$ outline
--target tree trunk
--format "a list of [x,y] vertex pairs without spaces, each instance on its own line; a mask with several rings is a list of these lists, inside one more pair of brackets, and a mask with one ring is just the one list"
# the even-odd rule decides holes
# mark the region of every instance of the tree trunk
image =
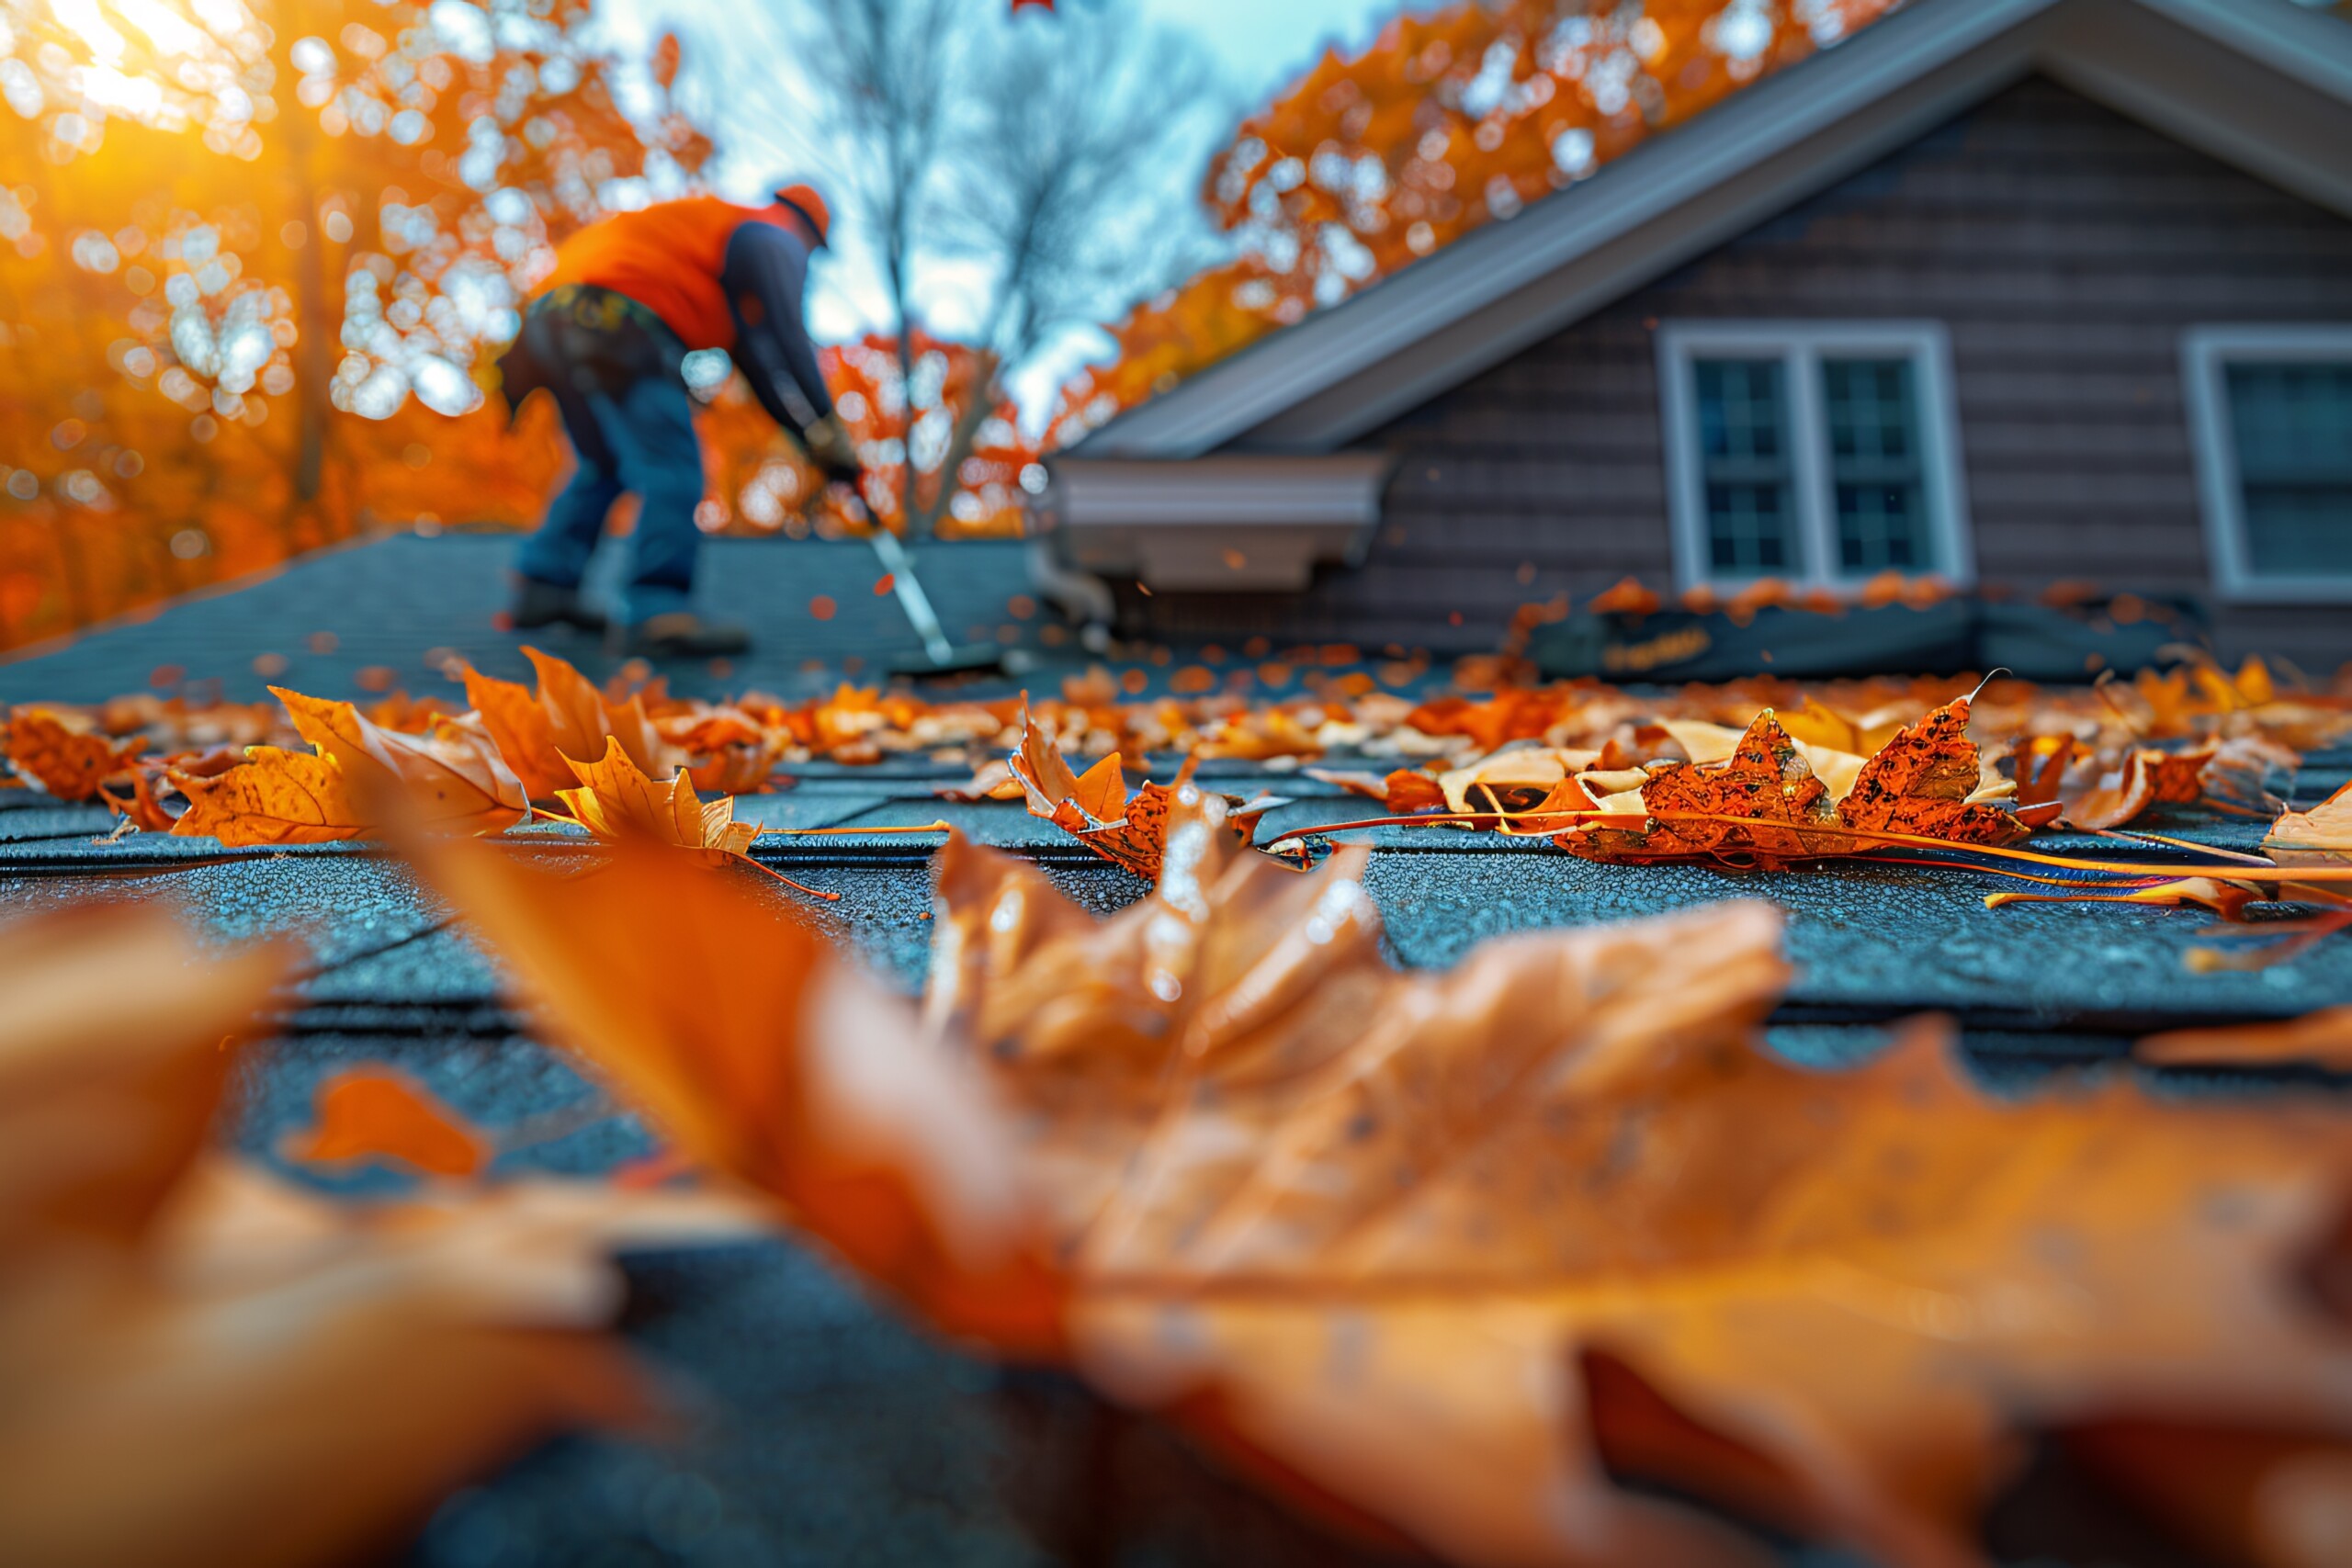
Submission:
[[[345,532],[320,508],[334,412],[330,396],[337,319],[330,296],[325,264],[326,236],[321,216],[314,163],[318,138],[303,107],[292,104],[283,118],[283,133],[297,204],[297,219],[305,227],[306,240],[293,259],[298,340],[294,348],[296,454],[291,495],[281,526],[290,549],[304,518],[314,520],[321,536]],[[297,20],[310,7],[297,6]]]

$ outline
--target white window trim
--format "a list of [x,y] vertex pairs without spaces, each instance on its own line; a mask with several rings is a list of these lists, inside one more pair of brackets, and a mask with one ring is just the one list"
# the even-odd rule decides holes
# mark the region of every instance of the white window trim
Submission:
[[1834,574],[1837,536],[1826,444],[1821,358],[1868,355],[1907,358],[1914,364],[1922,443],[1922,487],[1942,568],[1933,574],[1963,588],[1974,582],[1974,565],[1949,333],[1941,322],[1928,321],[1671,321],[1660,325],[1657,337],[1677,578],[1680,588],[1709,587],[1730,592],[1750,580],[1713,575],[1692,364],[1697,357],[1779,357],[1783,361],[1790,404],[1792,488],[1806,571],[1782,574],[1793,582],[1858,593],[1863,581]]
[[2244,517],[2244,499],[2224,371],[2233,363],[2352,362],[2352,325],[2338,323],[2301,325],[2200,325],[2185,332],[2182,341],[2182,378],[2191,431],[2209,558],[2215,591],[2223,601],[2233,603],[2316,604],[2352,602],[2352,576],[2282,575],[2258,573],[2250,563]]

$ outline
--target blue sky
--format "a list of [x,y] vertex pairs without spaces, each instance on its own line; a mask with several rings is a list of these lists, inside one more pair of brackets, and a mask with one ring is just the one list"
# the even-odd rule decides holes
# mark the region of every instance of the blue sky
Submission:
[[1397,0],[1140,0],[1139,10],[1165,23],[1193,32],[1208,46],[1235,85],[1258,99],[1305,70],[1331,41],[1354,49],[1370,40],[1382,22],[1404,7]]
[[[1218,68],[1236,109],[1256,107],[1311,65],[1326,47],[1361,48],[1396,11],[1417,7],[1404,0],[1091,0],[1194,35]],[[835,245],[816,270],[809,313],[820,337],[840,341],[888,322],[875,269],[862,259],[854,220],[836,230]],[[600,0],[595,15],[610,47],[623,54],[641,54],[662,31],[673,27],[687,36],[718,32],[744,0]],[[721,187],[740,199],[753,199],[775,175],[808,162],[807,150],[752,123],[729,124],[723,107],[714,130],[723,149],[733,146],[740,155],[717,171]],[[1108,345],[1098,334],[1070,333],[1054,344],[1013,386],[1028,422],[1045,416],[1054,390],[1068,375]],[[960,288],[953,267],[933,267],[932,296],[922,302],[928,323],[950,333],[968,329],[965,301],[976,290]],[[1205,117],[1199,145],[1183,176],[1187,190],[1231,126],[1220,116]],[[967,0],[973,5],[1005,5],[1009,0]]]

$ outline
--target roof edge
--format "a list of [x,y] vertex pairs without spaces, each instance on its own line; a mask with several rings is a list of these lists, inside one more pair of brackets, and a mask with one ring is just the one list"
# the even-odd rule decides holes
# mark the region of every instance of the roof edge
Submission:
[[[1748,88],[1674,131],[1645,142],[1582,185],[1474,232],[1347,300],[1275,333],[1097,429],[1069,450],[1079,458],[1190,458],[1234,443],[1262,452],[1319,452],[1351,440],[1883,156],[2026,73],[2042,69],[2080,92],[2319,203],[2352,212],[2352,174],[2338,159],[2298,157],[2288,141],[2312,142],[2316,118],[2352,105],[2352,27],[2281,0],[1922,0],[1808,62]],[[2259,104],[2256,127],[2213,107],[2230,85],[2211,83],[2215,62],[2292,85]],[[2198,93],[2169,91],[2186,73]]]

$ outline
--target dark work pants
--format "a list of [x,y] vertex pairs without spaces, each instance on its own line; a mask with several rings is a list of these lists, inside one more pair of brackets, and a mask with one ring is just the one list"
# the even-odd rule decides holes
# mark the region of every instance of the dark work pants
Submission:
[[524,328],[527,345],[542,368],[577,458],[576,472],[551,504],[540,528],[522,543],[517,567],[526,577],[561,586],[578,587],[600,538],[606,513],[621,493],[635,493],[640,501],[622,594],[623,617],[629,626],[688,606],[700,535],[694,514],[703,494],[703,471],[689,394],[676,368],[676,353],[632,321],[610,326],[588,323],[553,309],[536,310]]

